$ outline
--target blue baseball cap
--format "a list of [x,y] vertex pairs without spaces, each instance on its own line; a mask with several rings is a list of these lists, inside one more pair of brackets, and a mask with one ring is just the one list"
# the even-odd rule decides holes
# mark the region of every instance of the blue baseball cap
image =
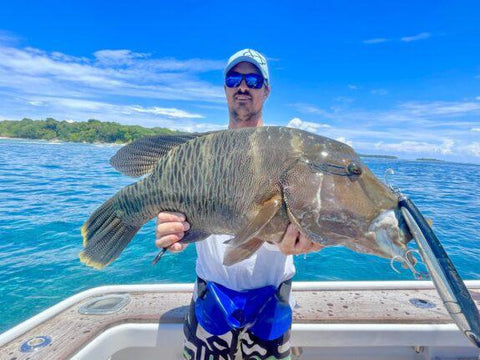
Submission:
[[258,68],[262,75],[267,85],[269,84],[269,72],[266,58],[260,53],[252,49],[244,49],[239,51],[230,57],[225,68],[224,73],[225,77],[229,71],[240,62],[248,62],[252,64]]

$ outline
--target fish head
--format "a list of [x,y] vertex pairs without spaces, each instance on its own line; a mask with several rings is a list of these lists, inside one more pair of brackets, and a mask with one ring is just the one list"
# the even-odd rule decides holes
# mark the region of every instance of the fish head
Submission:
[[392,189],[381,182],[368,168],[350,146],[327,138],[311,147],[312,151],[305,152],[306,162],[309,171],[303,172],[310,180],[303,180],[303,184],[297,190],[304,193],[300,197],[303,201],[303,212],[297,219],[299,228],[314,241],[327,246],[343,245],[357,252],[372,254],[387,258],[404,257],[407,250],[406,245],[412,238],[398,206],[398,196]]

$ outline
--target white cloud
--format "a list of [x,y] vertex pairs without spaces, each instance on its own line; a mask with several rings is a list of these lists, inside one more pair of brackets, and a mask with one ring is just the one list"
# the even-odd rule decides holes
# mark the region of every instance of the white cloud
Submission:
[[348,88],[352,90],[357,90],[358,88],[358,86],[353,84],[348,84]]
[[[50,55],[53,60],[66,62],[79,63],[88,63],[90,59],[83,57],[77,57],[64,54],[60,52],[55,51],[50,54]],[[36,52],[40,55],[45,55],[45,54],[41,52]],[[31,51],[35,53],[35,49],[29,48],[30,50]]]
[[387,95],[388,93],[388,91],[384,89],[374,89],[370,91],[371,94],[376,95],[381,95],[379,96]]
[[18,41],[18,37],[9,32],[4,30],[0,30],[0,44],[10,44],[15,43]]
[[466,146],[465,149],[468,153],[474,156],[479,157],[480,157],[480,144],[479,142],[475,142]]
[[109,66],[128,65],[132,64],[136,59],[146,58],[150,56],[150,54],[140,53],[136,53],[126,49],[121,50],[100,50],[93,53],[94,56],[99,63]]
[[389,41],[389,39],[385,38],[371,38],[373,39],[364,40],[363,43],[366,44],[376,44],[383,43]]
[[289,127],[296,128],[311,132],[317,132],[319,129],[324,128],[330,128],[330,125],[326,124],[321,124],[310,122],[304,121],[297,117],[296,118],[292,118],[286,126]]
[[29,101],[28,103],[33,106],[41,106],[45,104],[41,101]]
[[353,147],[353,143],[352,141],[347,139],[344,137],[339,137],[335,139],[338,141],[344,143],[352,147]]
[[470,101],[435,101],[425,102],[406,101],[385,110],[372,110],[354,109],[350,105],[333,107],[324,110],[312,104],[296,103],[292,105],[298,110],[307,114],[312,120],[325,118],[334,126],[320,129],[310,128],[300,119],[291,122],[295,127],[306,128],[310,131],[320,133],[331,138],[349,141],[356,151],[363,153],[382,153],[400,156],[423,157],[435,157],[455,161],[479,163],[480,160],[475,151],[476,147],[472,143],[477,141],[475,129],[479,129],[477,119],[480,112],[480,104]]
[[297,103],[290,105],[292,106],[298,111],[302,113],[308,114],[312,114],[321,115],[327,117],[329,116],[329,112],[325,110],[319,108],[313,105],[305,103]]
[[227,124],[219,124],[199,123],[195,123],[193,124],[185,125],[178,129],[183,131],[190,132],[205,132],[219,130],[223,130],[227,128]]
[[[182,130],[195,128],[199,119],[205,119],[204,115],[176,107],[161,107],[157,106],[145,107],[138,105],[120,104],[76,98],[58,97],[45,97],[31,96],[23,99],[22,106],[15,104],[10,115],[6,116],[0,119],[20,119],[24,117],[28,117],[36,119],[40,119],[48,117],[53,117],[59,120],[67,119],[79,121],[84,121],[88,119],[93,118],[105,121],[111,121],[129,125],[138,124],[145,126],[158,126]],[[203,122],[201,126],[205,128],[217,128],[224,125],[213,123]],[[32,107],[34,107],[34,116],[32,116]]]
[[472,102],[454,102],[437,101],[433,102],[406,102],[400,105],[400,108],[405,109],[408,113],[420,116],[424,116],[443,115],[447,116],[450,115],[456,115],[464,113],[475,112],[480,110],[480,103]]
[[333,99],[335,102],[344,103],[346,104],[354,102],[354,99],[350,97],[342,96],[338,96]]
[[423,32],[412,36],[401,37],[401,41],[406,42],[410,42],[414,41],[427,39],[431,37],[431,34],[427,32]]
[[190,113],[186,111],[175,108],[166,108],[154,107],[146,108],[139,106],[132,106],[128,109],[141,113],[148,113],[156,115],[162,115],[166,116],[170,118],[184,118],[188,119],[199,118],[204,118],[204,116],[199,114]]
[[85,111],[99,110],[109,108],[111,109],[118,105],[97,101],[88,100],[76,98],[54,97],[37,97],[30,101],[29,100],[29,104],[39,104],[43,106],[49,106],[53,109],[58,108],[63,108],[69,110],[74,109],[87,110]]
[[382,141],[375,144],[375,148],[379,150],[392,151],[400,153],[438,153],[444,155],[453,153],[453,147],[455,143],[452,139],[446,139],[440,144],[430,143],[426,142],[412,141],[402,141],[398,143],[386,143]]
[[7,89],[12,97],[24,94],[77,97],[89,99],[107,95],[173,100],[202,101],[212,103],[224,101],[222,85],[215,86],[201,79],[200,74],[214,70],[219,71],[223,68],[223,61],[204,59],[196,59],[178,60],[170,58],[156,59],[147,54],[135,53],[129,50],[101,50],[96,52],[94,59],[70,56],[59,52],[48,53],[39,49],[31,48],[18,48],[6,45],[0,45],[0,87]]
[[470,129],[472,130],[470,131],[476,132],[480,132],[480,127],[476,128],[475,127]]
[[137,53],[127,49],[114,50],[108,49],[100,50],[88,57],[78,57],[56,51],[48,52],[35,48],[21,48],[12,43],[5,42],[0,31],[0,108],[4,119],[20,119],[24,117],[39,119],[50,117],[80,121],[94,118],[104,121],[112,121],[124,124],[140,124],[144,126],[159,126],[186,131],[208,129],[217,129],[227,125],[204,121],[199,125],[197,121],[205,116],[189,109],[194,108],[223,106],[221,110],[225,112],[225,98],[222,84],[214,85],[205,79],[205,73],[215,71],[221,74],[225,61],[197,58],[180,60],[172,58],[155,58],[151,54]]

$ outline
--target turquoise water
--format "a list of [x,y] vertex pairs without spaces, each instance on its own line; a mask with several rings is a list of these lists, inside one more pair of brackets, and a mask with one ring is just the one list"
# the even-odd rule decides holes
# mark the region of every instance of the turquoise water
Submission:
[[[65,298],[85,289],[105,284],[191,282],[194,278],[195,248],[191,245],[181,254],[167,254],[157,266],[149,265],[157,250],[154,246],[154,222],[145,226],[118,259],[113,264],[101,271],[89,268],[80,263],[77,257],[83,245],[79,230],[82,224],[94,209],[118,190],[135,180],[121,175],[109,166],[108,160],[119,148],[115,146],[100,146],[84,144],[38,142],[21,140],[0,140],[0,333]],[[375,174],[383,179],[384,171],[389,167],[396,170],[390,181],[413,199],[425,215],[433,219],[435,231],[464,279],[480,278],[480,238],[478,234],[478,223],[480,219],[480,166],[445,163],[430,163],[398,160],[364,159]],[[397,275],[391,268],[388,260],[356,253],[343,248],[329,248],[317,253],[296,257],[297,273],[295,280],[408,280],[414,278],[407,270]]]

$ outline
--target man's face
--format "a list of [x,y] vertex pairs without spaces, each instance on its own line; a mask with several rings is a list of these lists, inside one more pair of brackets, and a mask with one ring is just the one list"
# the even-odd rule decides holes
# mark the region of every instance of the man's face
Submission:
[[[270,89],[265,83],[260,89],[249,88],[246,84],[244,79],[237,88],[230,88],[224,85],[230,116],[230,128],[254,127],[263,125],[262,118],[262,111],[263,105],[269,95]],[[230,70],[242,74],[246,74],[255,73],[261,75],[261,73],[253,64],[246,62],[241,62]]]

